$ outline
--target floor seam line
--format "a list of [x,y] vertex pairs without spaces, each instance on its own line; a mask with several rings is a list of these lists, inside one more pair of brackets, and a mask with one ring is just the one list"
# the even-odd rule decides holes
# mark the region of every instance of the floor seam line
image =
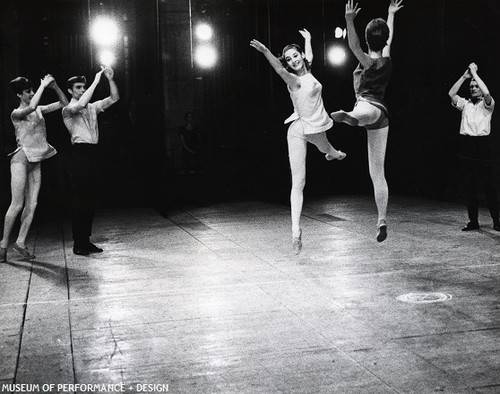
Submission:
[[67,290],[67,304],[68,322],[70,342],[71,360],[72,364],[73,382],[75,383],[77,382],[76,377],[75,358],[74,351],[73,334],[71,314],[71,300],[70,281],[68,265],[68,260],[66,252],[67,245],[64,228],[64,220],[61,220],[61,232],[63,252],[63,256],[65,269]]
[[[13,383],[15,384],[17,380],[17,376],[19,369],[23,340],[26,318],[28,306],[28,302],[31,286],[33,274],[33,262],[30,265],[30,272],[25,300],[25,302],[23,305],[23,312],[22,323],[20,329],[19,340],[19,344],[17,358],[15,367]],[[35,249],[36,245],[37,237],[39,230],[37,226],[37,230],[35,238]]]

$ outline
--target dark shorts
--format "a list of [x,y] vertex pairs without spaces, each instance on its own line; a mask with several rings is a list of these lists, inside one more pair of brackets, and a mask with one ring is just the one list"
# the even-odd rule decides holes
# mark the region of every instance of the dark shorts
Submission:
[[379,117],[374,123],[367,125],[363,126],[367,130],[376,130],[384,128],[389,126],[389,121],[387,109],[385,106],[380,103],[364,98],[360,98],[360,100],[367,102],[377,108],[381,110],[381,113]]
[[384,112],[382,112],[378,120],[374,123],[369,125],[365,125],[366,130],[375,130],[384,128],[389,126],[389,120],[387,116]]
[[364,126],[366,130],[375,130],[384,128],[389,126],[389,119],[387,115],[387,111],[383,106],[379,106],[373,103],[370,103],[381,110],[381,113],[379,117],[373,124],[367,125]]

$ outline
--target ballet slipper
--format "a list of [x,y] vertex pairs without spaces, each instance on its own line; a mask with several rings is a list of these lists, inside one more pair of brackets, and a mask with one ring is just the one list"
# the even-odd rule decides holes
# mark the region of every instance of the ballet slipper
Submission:
[[331,113],[330,115],[335,122],[340,123],[345,123],[351,126],[358,126],[359,122],[359,120],[342,110]]
[[342,152],[343,151],[338,150],[336,155],[326,154],[325,156],[326,160],[330,161],[333,160],[342,160],[346,157],[346,153]]
[[301,239],[302,231],[300,228],[299,232],[299,236],[297,237],[293,237],[292,240],[292,245],[294,253],[297,255],[301,252],[302,248],[302,243]]
[[379,223],[377,230],[377,234],[376,238],[378,242],[383,242],[387,237],[387,227],[386,222],[385,220],[381,220]]

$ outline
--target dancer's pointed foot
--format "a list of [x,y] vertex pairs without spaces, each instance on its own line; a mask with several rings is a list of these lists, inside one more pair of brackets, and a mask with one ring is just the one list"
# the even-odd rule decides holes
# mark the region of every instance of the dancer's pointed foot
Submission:
[[378,225],[377,234],[376,238],[378,242],[383,242],[387,237],[387,227],[386,222],[385,220],[381,220]]
[[342,110],[331,113],[330,115],[335,122],[340,123],[345,123],[351,126],[358,126],[359,122],[359,120]]
[[292,245],[294,253],[297,255],[301,252],[302,248],[302,243],[301,239],[302,231],[300,228],[298,237],[293,237],[292,240]]
[[27,247],[22,248],[16,243],[15,243],[12,248],[16,251],[25,259],[34,259],[36,256],[33,254],[32,254],[29,252]]
[[343,152],[339,150],[336,150],[337,153],[332,155],[332,154],[329,153],[325,155],[326,160],[330,161],[333,160],[342,160],[346,157],[346,153]]

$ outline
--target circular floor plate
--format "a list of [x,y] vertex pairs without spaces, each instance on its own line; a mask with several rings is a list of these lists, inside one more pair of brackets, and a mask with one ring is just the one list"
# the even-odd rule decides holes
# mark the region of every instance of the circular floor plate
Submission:
[[408,293],[398,297],[398,300],[409,303],[430,303],[443,302],[451,299],[452,297],[451,295],[443,293]]

